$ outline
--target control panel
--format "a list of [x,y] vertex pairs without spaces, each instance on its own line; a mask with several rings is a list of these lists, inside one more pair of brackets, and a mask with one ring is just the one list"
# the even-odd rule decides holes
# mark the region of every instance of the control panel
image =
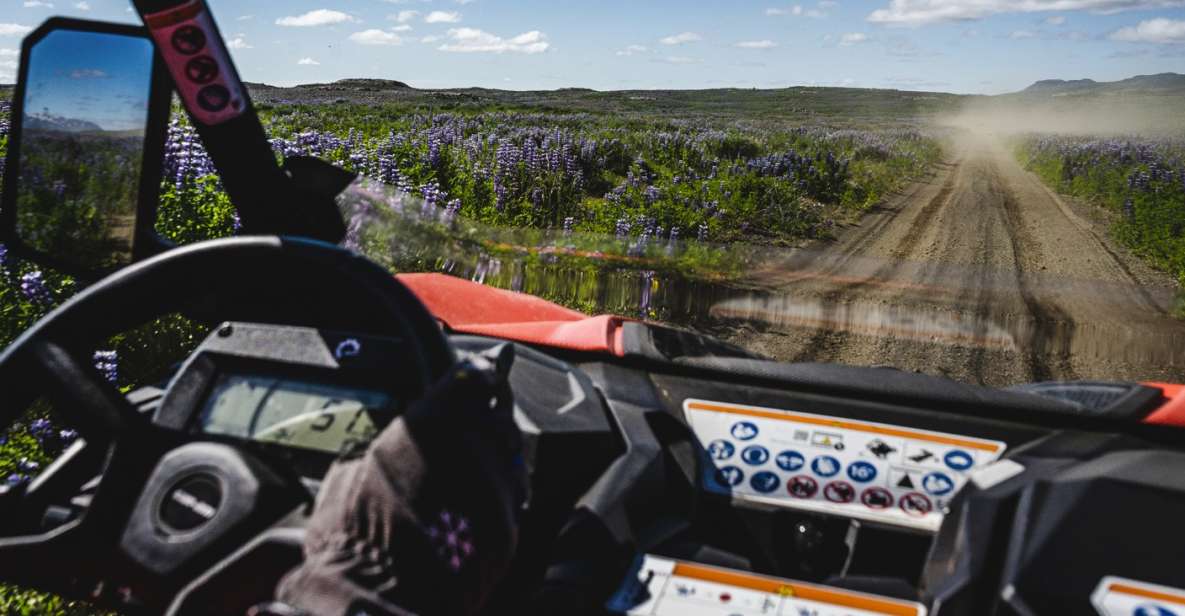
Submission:
[[707,490],[747,500],[936,532],[948,502],[966,482],[970,472],[998,460],[1006,448],[1003,442],[844,418],[688,398],[683,404],[685,416],[712,463],[705,466],[703,482]]
[[924,616],[927,610],[921,604],[864,593],[653,556],[646,555],[639,558],[626,581],[609,603],[610,610],[619,613],[641,616],[747,616],[770,615],[799,616],[805,614],[813,616],[867,616],[885,614],[901,616]]

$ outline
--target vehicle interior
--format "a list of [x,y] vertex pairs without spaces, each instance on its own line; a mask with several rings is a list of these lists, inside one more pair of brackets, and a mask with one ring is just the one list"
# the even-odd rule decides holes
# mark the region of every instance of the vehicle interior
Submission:
[[[369,442],[463,355],[510,344],[515,359],[509,375],[530,483],[513,568],[482,611],[509,615],[549,571],[557,535],[576,510],[596,511],[616,543],[603,552],[628,555],[589,614],[1185,614],[1185,545],[1175,530],[1185,517],[1185,398],[1181,385],[1150,382],[1040,382],[998,389],[893,368],[778,362],[707,335],[660,323],[615,316],[590,316],[535,297],[436,273],[398,273],[340,245],[349,225],[334,200],[356,177],[310,157],[277,162],[204,1],[135,0],[145,28],[60,19],[42,25],[25,40],[4,180],[2,228],[8,249],[76,273],[87,286],[24,332],[0,354],[1,422],[10,426],[40,399],[81,436],[28,482],[0,488],[0,579],[130,614],[242,614],[271,598],[279,578],[301,562],[303,537],[321,481],[338,454]],[[30,234],[21,199],[21,155],[36,138],[19,120],[38,44],[71,34],[131,39],[149,48],[142,79],[153,90],[144,129],[142,185],[122,227],[92,244],[68,231],[51,241]],[[152,234],[168,110],[175,92],[197,128],[243,221],[240,236],[171,246]],[[208,326],[209,335],[157,382],[121,392],[92,367],[91,354],[113,335],[176,312]],[[185,73],[191,55],[207,49],[215,77]]]

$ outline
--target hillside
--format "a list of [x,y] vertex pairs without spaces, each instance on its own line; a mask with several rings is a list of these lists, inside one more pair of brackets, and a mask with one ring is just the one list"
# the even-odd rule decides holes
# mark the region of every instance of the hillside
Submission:
[[515,91],[478,88],[441,89],[437,90],[418,89],[398,81],[349,79],[327,84],[310,84],[284,88],[260,84],[248,84],[252,97],[259,104],[302,104],[349,103],[364,104],[405,103],[446,108],[463,107],[529,106],[562,111],[575,111],[685,115],[690,114],[759,118],[771,117],[829,121],[874,122],[886,119],[913,119],[956,109],[965,96],[952,94],[895,90],[819,87],[794,87],[778,89],[739,89],[598,91],[582,88],[570,88],[548,91]]
[[1174,73],[1161,73],[1152,75],[1140,75],[1113,82],[1099,82],[1089,79],[1068,80],[1054,79],[1038,81],[1022,91],[1008,96],[1050,96],[1054,97],[1069,96],[1096,97],[1142,95],[1157,96],[1185,96],[1185,75]]

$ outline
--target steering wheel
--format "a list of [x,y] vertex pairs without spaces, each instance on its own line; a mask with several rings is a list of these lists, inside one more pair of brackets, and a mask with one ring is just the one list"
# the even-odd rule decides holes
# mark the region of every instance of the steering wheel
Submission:
[[[400,339],[417,373],[409,381],[418,384],[419,391],[407,392],[408,400],[417,398],[455,362],[454,352],[434,319],[412,293],[379,265],[335,246],[312,240],[274,237],[244,237],[210,241],[179,248],[124,269],[87,288],[35,324],[0,354],[0,388],[6,399],[0,411],[0,425],[9,426],[40,395],[48,398],[61,418],[79,431],[82,437],[28,485],[0,495],[0,579],[75,596],[114,592],[92,586],[126,561],[119,547],[147,481],[174,460],[178,448],[219,447],[233,451],[194,450],[194,455],[211,455],[243,475],[244,486],[261,489],[282,479],[226,444],[196,443],[192,437],[153,425],[91,366],[90,354],[111,336],[164,315],[181,312],[211,324],[232,320],[344,330]],[[82,516],[45,532],[41,528],[47,505],[74,494],[81,484],[94,477],[98,468],[103,472]],[[144,606],[159,612],[165,595]],[[255,506],[238,502],[232,509]]]

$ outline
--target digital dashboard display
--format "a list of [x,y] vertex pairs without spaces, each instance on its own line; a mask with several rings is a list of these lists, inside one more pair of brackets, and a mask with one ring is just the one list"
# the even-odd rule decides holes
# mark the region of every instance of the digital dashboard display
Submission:
[[374,438],[378,430],[371,413],[390,412],[392,397],[380,391],[260,375],[224,374],[216,380],[201,412],[200,427],[202,432],[337,454]]

